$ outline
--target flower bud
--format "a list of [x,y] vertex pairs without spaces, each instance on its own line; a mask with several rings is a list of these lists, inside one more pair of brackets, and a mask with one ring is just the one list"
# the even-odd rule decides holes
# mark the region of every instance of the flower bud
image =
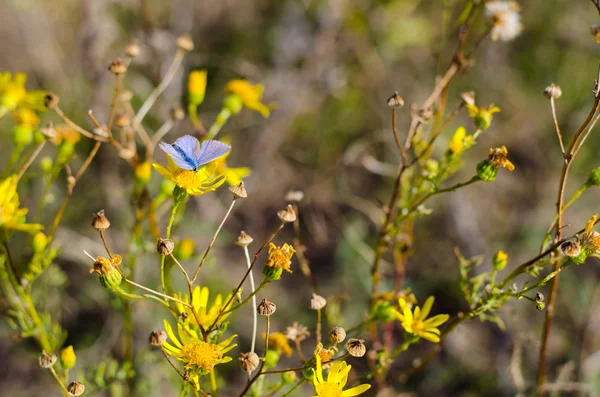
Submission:
[[177,47],[182,50],[189,52],[193,51],[194,47],[194,44],[192,39],[188,34],[178,37],[177,42]]
[[240,367],[246,372],[252,372],[259,366],[260,360],[257,354],[253,352],[248,352],[246,353],[241,353],[239,357]]
[[280,280],[283,272],[283,269],[279,267],[280,268],[274,267],[264,266],[263,269],[263,274],[267,280],[271,281],[275,281]]
[[189,104],[195,107],[201,104],[204,100],[206,88],[207,80],[207,70],[194,70],[189,74],[188,79],[188,98]]
[[404,106],[404,101],[397,91],[387,100],[387,105],[393,108],[396,108]]
[[245,198],[247,197],[247,193],[245,189],[244,184],[245,183],[241,182],[237,185],[229,187],[229,189],[234,199]]
[[32,246],[34,253],[43,253],[47,246],[48,240],[47,236],[42,232],[40,231],[35,234],[33,238],[32,245]]
[[382,301],[375,304],[371,310],[370,318],[376,321],[380,321],[386,323],[388,323],[396,320],[396,310],[394,306],[390,302],[386,301]]
[[92,223],[93,228],[98,231],[104,231],[110,227],[110,223],[106,217],[105,214],[104,210],[100,210],[99,212],[95,214]]
[[33,128],[29,125],[25,124],[17,124],[13,129],[13,142],[18,146],[25,146],[30,144],[33,140],[34,136],[33,132]]
[[44,156],[40,161],[40,167],[43,172],[47,174],[48,174],[52,171],[53,165],[53,159],[49,156]]
[[289,223],[293,222],[297,219],[296,214],[292,206],[293,205],[288,204],[286,208],[278,212],[278,216],[280,220],[284,223]]
[[335,327],[330,330],[328,335],[331,342],[335,344],[340,343],[346,338],[346,331],[341,327]]
[[59,97],[55,94],[53,92],[49,92],[45,95],[44,100],[44,102],[45,106],[49,109],[53,109],[58,105],[59,101]]
[[361,357],[365,355],[366,351],[365,341],[362,339],[349,339],[347,343],[346,344],[346,349],[349,354],[354,357]]
[[478,164],[476,169],[477,171],[477,176],[483,181],[487,182],[491,182],[495,180],[497,176],[498,171],[498,167],[492,164],[488,160],[484,160]]
[[310,305],[311,309],[315,310],[319,310],[324,308],[327,304],[327,300],[323,297],[314,293],[313,293],[311,298]]
[[176,185],[173,191],[173,197],[175,202],[177,203],[181,203],[185,201],[189,196],[187,190],[182,188]]
[[506,267],[508,256],[504,251],[500,250],[499,251],[495,253],[492,259],[492,265],[495,271],[500,271]]
[[594,186],[600,186],[600,167],[598,167],[591,170],[587,183]]
[[74,352],[73,346],[67,346],[61,350],[60,357],[60,358],[63,368],[67,369],[71,369],[75,366],[76,362],[76,356]]
[[243,231],[241,231],[238,237],[235,242],[236,245],[243,247],[247,246],[253,242],[253,238],[249,235]]
[[294,383],[297,379],[297,375],[296,372],[292,371],[288,371],[283,373],[282,372],[281,379],[282,383],[285,384],[290,384]]
[[238,96],[234,94],[230,94],[225,97],[223,103],[223,107],[229,111],[233,114],[239,114],[243,108],[243,103],[242,99]]
[[272,315],[276,310],[276,305],[272,302],[268,301],[267,299],[263,299],[261,303],[258,305],[257,310],[258,314],[268,317]]
[[109,71],[114,74],[117,75],[125,73],[127,70],[127,64],[123,61],[120,59],[118,59],[111,62],[108,68]]
[[554,98],[552,99],[557,99],[561,97],[562,95],[562,91],[560,87],[552,83],[544,89],[544,96],[549,99]]
[[135,181],[140,185],[147,185],[150,180],[152,172],[151,173],[152,168],[149,161],[145,161],[145,162],[138,164],[135,169],[134,173]]
[[545,308],[545,303],[540,301],[536,301],[536,309],[540,311],[544,310]]
[[272,368],[276,366],[281,356],[280,352],[276,350],[270,349],[268,349],[266,354],[265,357],[265,368]]
[[41,368],[47,369],[51,367],[55,364],[57,360],[57,356],[53,354],[49,354],[44,351],[43,350],[38,360]]
[[157,251],[160,255],[164,256],[168,256],[169,255],[173,252],[175,244],[172,240],[159,238],[158,240],[157,247]]
[[165,331],[164,331],[160,329],[156,329],[151,332],[149,339],[150,344],[154,346],[160,346],[166,341],[168,337]]
[[77,397],[83,394],[85,390],[85,386],[82,383],[74,381],[74,382],[69,383],[67,387],[67,390],[71,396]]

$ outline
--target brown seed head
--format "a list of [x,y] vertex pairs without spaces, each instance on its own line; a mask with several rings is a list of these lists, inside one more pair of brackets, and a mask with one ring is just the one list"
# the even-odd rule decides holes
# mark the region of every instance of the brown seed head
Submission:
[[156,329],[151,332],[149,339],[150,344],[154,346],[160,346],[167,340],[167,336],[166,332],[160,329]]
[[39,364],[41,368],[47,369],[51,367],[55,364],[57,360],[57,356],[53,354],[49,354],[44,351],[43,350],[39,358]]
[[245,189],[244,184],[243,182],[240,182],[240,184],[233,186],[229,187],[229,189],[234,199],[245,198],[247,197],[247,193]]
[[354,357],[361,357],[365,355],[366,351],[365,341],[362,339],[349,339],[346,344],[346,349],[348,353]]
[[536,302],[544,302],[545,298],[543,294],[541,292],[537,292],[535,298]]
[[120,59],[118,59],[111,62],[108,68],[109,71],[114,74],[117,75],[125,73],[127,70],[127,64],[123,61]]
[[179,121],[184,119],[185,117],[185,113],[183,109],[180,104],[176,104],[171,108],[170,115],[171,120],[175,121]]
[[41,128],[40,131],[44,136],[47,140],[52,140],[56,139],[57,133],[56,129],[54,127],[52,122],[50,120],[46,126],[46,127]]
[[135,58],[136,57],[140,54],[141,50],[139,45],[137,41],[136,40],[132,40],[124,47],[124,51],[127,56],[131,58]]
[[131,123],[131,118],[126,114],[123,113],[116,116],[114,123],[117,127],[122,128],[129,126]]
[[193,51],[194,47],[194,44],[192,38],[188,35],[183,35],[177,38],[177,47],[182,50],[189,52]]
[[464,92],[460,94],[460,96],[464,104],[474,106],[475,104],[475,92],[473,91],[467,91],[469,92]]
[[387,105],[394,108],[398,108],[404,106],[404,101],[397,91],[387,100]]
[[98,231],[103,231],[109,228],[110,227],[110,223],[108,219],[106,218],[104,210],[100,210],[99,212],[95,214],[92,223],[93,228]]
[[327,304],[327,300],[323,297],[314,293],[313,292],[310,304],[311,309],[315,310],[319,310],[324,308]]
[[253,352],[248,352],[246,353],[241,353],[239,357],[240,366],[243,370],[247,372],[251,372],[255,370],[258,366],[260,362],[259,358],[257,354]]
[[58,105],[59,101],[59,97],[55,94],[53,92],[49,92],[45,95],[44,99],[44,103],[47,108],[52,109],[53,109]]
[[236,245],[243,247],[247,246],[253,242],[253,238],[249,235],[243,231],[241,231],[238,237],[235,242]]
[[346,336],[346,332],[344,328],[340,327],[333,327],[329,332],[329,340],[333,343],[335,344],[340,343],[345,340]]
[[562,95],[562,91],[560,87],[552,83],[544,89],[544,96],[549,99],[551,98],[556,99],[560,98]]
[[297,322],[293,322],[292,326],[288,326],[284,334],[288,340],[297,342],[301,342],[311,335],[307,327]]
[[165,239],[159,238],[158,240],[157,247],[157,251],[160,255],[165,256],[169,255],[173,252],[174,248],[174,242],[170,239]]
[[272,302],[268,301],[267,299],[263,299],[261,303],[258,305],[257,310],[258,314],[268,317],[272,315],[276,310],[276,305]]
[[561,252],[565,255],[569,257],[578,257],[581,252],[581,246],[578,240],[576,239],[572,239],[565,242],[560,246]]
[[297,218],[296,219],[296,214],[291,204],[288,204],[286,208],[278,212],[277,214],[279,218],[283,223],[287,223],[294,222]]
[[67,390],[71,396],[75,396],[75,397],[79,396],[83,394],[85,390],[85,386],[82,383],[74,381],[74,382],[69,383],[67,387]]

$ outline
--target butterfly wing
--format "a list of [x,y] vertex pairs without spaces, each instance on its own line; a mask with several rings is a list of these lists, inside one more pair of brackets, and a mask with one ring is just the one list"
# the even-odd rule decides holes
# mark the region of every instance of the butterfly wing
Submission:
[[231,146],[227,144],[220,141],[214,140],[205,140],[202,144],[200,149],[195,159],[198,166],[199,167],[212,161],[222,156],[227,153],[231,150]]
[[162,142],[158,145],[162,150],[169,155],[175,164],[180,168],[188,170],[197,170],[198,164],[195,159],[200,151],[199,141],[195,138],[189,135],[187,135],[177,139],[173,144],[169,144]]

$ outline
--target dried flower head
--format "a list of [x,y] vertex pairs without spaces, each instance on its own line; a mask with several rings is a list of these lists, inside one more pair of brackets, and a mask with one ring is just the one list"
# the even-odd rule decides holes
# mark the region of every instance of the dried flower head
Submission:
[[110,260],[106,258],[99,256],[95,259],[90,255],[84,251],[94,262],[93,267],[90,271],[90,273],[94,273],[99,275],[99,280],[104,287],[111,290],[117,290],[122,280],[122,275],[117,267],[121,262],[123,258],[119,255],[113,255]]
[[291,259],[296,250],[291,246],[286,243],[281,247],[277,247],[274,243],[269,243],[268,257],[263,270],[263,274],[270,280],[279,280],[283,271],[284,270],[291,273]]
[[287,201],[294,202],[298,202],[302,201],[304,197],[304,193],[300,190],[291,190],[286,194],[285,199]]
[[43,350],[38,360],[41,368],[47,369],[51,367],[55,364],[57,360],[57,356],[53,354],[49,354],[44,351]]
[[543,302],[545,299],[544,295],[540,292],[537,292],[535,298],[536,301]]
[[565,242],[560,246],[561,252],[565,255],[569,257],[577,257],[580,255],[581,251],[581,246],[578,240],[579,239],[572,239]]
[[544,96],[549,99],[551,98],[556,99],[560,98],[562,96],[562,92],[561,88],[553,83],[552,83],[544,89]]
[[322,368],[326,369],[332,366],[330,362],[332,358],[338,350],[335,346],[333,346],[327,349],[324,348],[322,343],[318,342],[316,346],[314,351],[314,355],[319,356],[322,363]]
[[507,158],[508,152],[507,147],[503,146],[499,148],[493,148],[489,150],[489,162],[494,165],[498,167],[502,167],[507,169],[507,170],[512,172],[516,168]]
[[572,258],[575,263],[583,263],[589,255],[596,255],[600,254],[600,233],[596,232],[593,228],[598,218],[598,214],[595,214],[588,222],[582,235],[579,240],[581,247],[581,251],[580,255],[576,258]]
[[474,106],[475,104],[475,91],[468,91],[460,94],[460,96],[462,100],[465,105],[469,105]]
[[600,44],[600,25],[596,24],[595,24],[590,27],[590,33],[594,38],[597,44]]
[[365,355],[366,351],[365,341],[362,339],[358,339],[352,338],[347,341],[346,345],[346,349],[348,353],[354,357],[361,357]]
[[149,341],[151,345],[156,346],[161,346],[168,338],[167,333],[164,331],[160,329],[156,329],[151,332],[151,333],[149,337]]
[[184,34],[186,35],[179,36],[177,40],[177,47],[182,50],[189,52],[193,51],[194,47],[194,44],[192,39],[190,35]]
[[433,117],[433,111],[430,107],[425,109],[419,109],[417,113],[418,117],[422,124],[427,124]]
[[67,390],[71,396],[75,396],[75,397],[79,396],[83,394],[85,390],[85,386],[82,383],[74,381],[70,383],[69,383],[67,387]]
[[297,217],[292,205],[288,204],[286,208],[278,212],[277,214],[280,220],[284,223],[290,223],[295,221]]
[[158,239],[157,248],[157,252],[161,255],[166,256],[170,255],[173,251],[175,246],[174,242],[170,239],[164,239],[160,238]]
[[247,193],[245,189],[244,184],[245,183],[241,182],[237,185],[229,187],[229,189],[234,199],[245,198],[247,197]]
[[397,91],[387,100],[387,105],[391,107],[396,108],[404,106],[404,101]]
[[53,109],[58,105],[59,101],[59,97],[55,94],[53,92],[49,92],[45,95],[44,100],[44,105],[49,109]]
[[313,293],[311,298],[310,305],[311,309],[315,310],[319,310],[323,309],[326,305],[327,304],[327,300],[323,297],[314,293]]
[[253,242],[253,238],[244,231],[241,231],[238,237],[235,242],[236,245],[243,247],[247,246]]
[[108,219],[106,218],[104,210],[101,210],[95,214],[93,218],[92,225],[95,230],[100,231],[104,231],[110,227],[110,223]]
[[259,305],[258,304],[257,310],[258,314],[268,317],[272,315],[276,310],[276,305],[272,302],[268,301],[267,299],[263,299]]
[[520,19],[520,9],[519,4],[515,1],[508,1],[495,0],[485,2],[486,12],[486,16],[493,25],[491,35],[493,41],[501,40],[502,41],[510,41],[517,37],[521,32],[523,28]]
[[346,336],[346,332],[344,328],[340,327],[335,327],[330,330],[328,335],[331,342],[335,344],[340,343],[345,340]]
[[258,366],[260,361],[258,356],[256,353],[252,352],[248,352],[246,353],[241,353],[239,357],[240,366],[243,370],[247,372],[251,372],[255,370]]
[[141,50],[137,40],[132,40],[124,47],[124,51],[127,56],[131,58],[134,58],[140,55]]
[[112,74],[119,75],[125,73],[127,70],[127,64],[123,61],[121,59],[117,59],[113,61],[109,65],[108,69]]
[[51,121],[45,126],[47,127],[40,128],[40,132],[43,134],[46,139],[51,140],[55,140],[57,136],[57,132],[52,122]]
[[292,325],[287,327],[285,333],[286,338],[292,341],[297,342],[301,342],[311,335],[307,327],[295,321]]

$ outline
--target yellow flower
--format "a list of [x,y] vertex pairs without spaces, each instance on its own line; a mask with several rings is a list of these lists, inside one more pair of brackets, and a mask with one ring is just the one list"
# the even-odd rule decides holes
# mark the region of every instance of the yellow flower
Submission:
[[319,362],[323,363],[322,366],[324,368],[328,368],[332,365],[328,362],[330,362],[333,356],[338,350],[335,346],[333,346],[327,349],[324,348],[322,343],[318,342],[315,348],[314,353],[315,357],[319,357]]
[[32,233],[43,229],[43,225],[39,224],[27,224],[25,219],[28,209],[26,208],[19,208],[20,204],[19,197],[17,191],[17,175],[14,174],[0,182],[0,227],[20,231],[28,232]]
[[196,107],[201,104],[204,100],[207,82],[207,70],[203,69],[204,70],[195,70],[190,73],[188,79],[188,87],[189,103]]
[[[224,302],[228,301],[232,294],[228,294],[224,300],[221,294],[217,294],[212,304],[209,309],[209,291],[208,287],[204,287],[196,286],[192,294],[192,305],[200,321],[200,323],[205,329],[212,325],[217,318],[224,306]],[[190,308],[178,302],[175,302],[177,312],[179,315],[186,314],[188,319],[188,324],[196,324],[196,321]],[[180,293],[175,295],[176,298],[185,302],[189,302],[189,297],[187,294],[183,295]],[[220,321],[226,320],[230,313],[225,313],[220,317]],[[227,307],[228,309],[234,301],[232,300]]]
[[[248,177],[251,173],[251,169],[247,167],[242,167],[232,168],[228,166],[226,160],[232,151],[230,151],[221,157],[215,160],[218,164],[216,169],[216,173],[224,175],[227,182],[230,186],[235,186],[239,185],[243,178]],[[230,144],[230,137],[225,137],[220,141]]]
[[61,350],[60,358],[64,368],[67,369],[71,369],[75,366],[76,362],[76,356],[72,345],[66,347]]
[[202,167],[197,171],[182,169],[176,166],[172,159],[167,155],[167,160],[168,164],[167,168],[157,163],[153,163],[153,168],[166,179],[174,182],[176,185],[185,190],[191,195],[201,195],[215,190],[225,182],[224,175],[216,173],[217,163],[213,162]]
[[231,358],[223,355],[238,345],[230,343],[238,336],[234,335],[218,343],[205,342],[198,333],[191,329],[185,328],[178,324],[178,334],[179,338],[175,335],[171,326],[167,320],[164,320],[164,324],[167,335],[172,343],[164,342],[162,346],[165,352],[183,363],[185,367],[189,372],[190,379],[198,386],[198,377],[211,372],[215,365],[231,361]]
[[277,247],[272,241],[269,245],[268,257],[265,266],[272,268],[282,269],[288,272],[292,272],[290,269],[292,256],[296,252],[294,248],[286,243],[281,247]]
[[266,118],[270,116],[270,108],[261,102],[264,86],[260,84],[254,85],[251,84],[245,80],[235,79],[237,80],[232,80],[226,85],[225,91],[236,95],[242,102],[246,108],[259,112]]
[[449,150],[454,154],[458,154],[464,150],[469,148],[475,143],[473,135],[466,135],[466,128],[462,127],[458,127],[451,139],[449,146]]
[[511,172],[516,168],[507,158],[508,152],[506,147],[502,146],[501,148],[493,148],[489,150],[489,162],[494,165],[498,167],[503,167],[507,169],[507,170]]
[[598,254],[600,251],[600,233],[593,230],[593,226],[594,226],[598,218],[598,214],[595,214],[588,222],[584,231],[581,237],[580,241],[582,249],[590,254]]
[[449,315],[445,314],[440,314],[427,319],[435,298],[431,295],[426,301],[422,310],[417,305],[412,312],[405,299],[400,297],[399,301],[400,311],[396,311],[396,316],[399,321],[406,332],[415,336],[420,337],[435,343],[440,343],[440,332],[438,327],[444,323],[449,319]]
[[[283,333],[279,332],[274,332],[269,335],[268,340],[268,345],[269,349],[277,351],[284,354],[289,357],[293,354],[293,350],[290,346],[286,337]],[[261,338],[265,339],[266,334],[263,333]]]
[[56,132],[56,136],[50,140],[53,144],[58,145],[62,143],[62,142],[66,142],[72,145],[76,144],[81,139],[81,135],[75,130],[69,126],[64,124],[62,124],[55,127]]
[[0,114],[5,114],[6,111],[13,111],[22,108],[28,108],[39,111],[44,111],[44,97],[46,93],[45,91],[37,90],[28,92],[25,88],[26,79],[26,75],[22,73],[15,74],[13,79],[10,73],[6,72],[0,74]]
[[488,109],[484,108],[480,108],[473,104],[466,104],[469,116],[473,118],[475,123],[476,127],[484,130],[488,128],[491,124],[493,118],[492,115],[501,111],[498,107],[493,104],[489,105]]
[[360,395],[368,390],[371,386],[368,384],[363,384],[350,389],[344,390],[343,389],[347,382],[351,366],[347,364],[343,361],[334,363],[330,370],[326,382],[324,379],[321,364],[321,358],[316,354],[316,370],[313,368],[313,381],[317,395],[313,397],[348,397]]

